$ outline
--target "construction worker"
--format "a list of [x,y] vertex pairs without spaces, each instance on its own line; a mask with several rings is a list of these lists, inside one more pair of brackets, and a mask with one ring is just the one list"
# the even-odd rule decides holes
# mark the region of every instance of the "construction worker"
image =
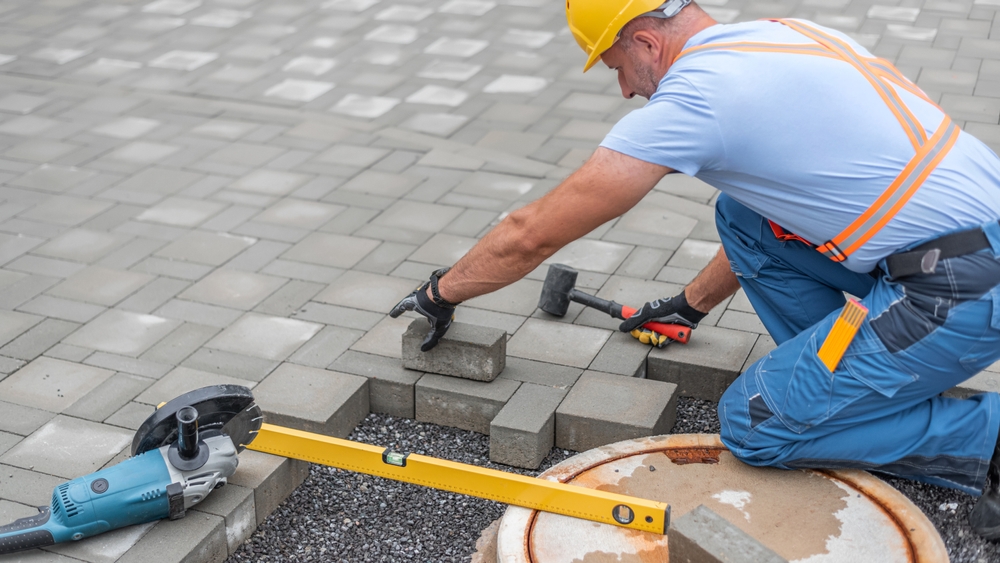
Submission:
[[[722,26],[688,0],[568,0],[569,28],[588,57],[584,71],[600,60],[616,73],[623,96],[648,98],[650,103],[619,120],[590,159],[554,191],[508,216],[450,270],[441,270],[393,309],[392,316],[414,309],[432,322],[423,350],[431,349],[448,328],[456,304],[515,282],[565,245],[637,205],[666,173],[678,172],[699,178],[721,190],[716,206],[722,250],[679,295],[646,303],[621,329],[631,332],[649,319],[695,326],[708,312],[742,286],[778,347],[736,379],[719,403],[722,440],[735,456],[751,465],[787,468],[865,468],[981,495],[970,517],[974,531],[989,539],[1000,539],[1000,396],[992,392],[961,400],[938,396],[1000,358],[1000,160],[987,146],[963,131],[905,77],[844,34],[800,20],[761,21]],[[845,306],[845,292],[859,298],[868,312],[855,336],[830,330]],[[851,342],[830,368],[817,354],[828,338],[845,339]],[[636,332],[646,342],[659,343],[660,335]]]

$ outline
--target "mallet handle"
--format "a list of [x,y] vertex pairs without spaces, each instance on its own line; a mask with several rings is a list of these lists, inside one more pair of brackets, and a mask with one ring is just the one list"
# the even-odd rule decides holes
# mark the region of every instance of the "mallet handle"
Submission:
[[[688,343],[690,336],[690,328],[682,325],[674,324],[668,324],[656,322],[647,322],[642,326],[645,328],[666,336],[674,340],[684,344]],[[622,316],[618,318],[625,319],[632,316],[637,310],[623,305],[621,307]]]
[[[637,310],[629,307],[573,289],[569,293],[570,300],[601,311],[606,313],[613,317],[624,320],[631,317]],[[643,327],[685,344],[690,340],[690,328],[682,325],[653,322],[647,322]]]

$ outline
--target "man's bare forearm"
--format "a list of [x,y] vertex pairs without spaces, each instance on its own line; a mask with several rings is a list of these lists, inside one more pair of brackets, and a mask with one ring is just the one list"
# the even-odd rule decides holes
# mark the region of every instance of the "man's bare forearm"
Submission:
[[705,267],[685,289],[685,296],[689,305],[698,311],[706,313],[739,290],[740,286],[737,276],[732,272],[728,259],[725,254],[724,249],[720,247],[719,251],[709,264]]

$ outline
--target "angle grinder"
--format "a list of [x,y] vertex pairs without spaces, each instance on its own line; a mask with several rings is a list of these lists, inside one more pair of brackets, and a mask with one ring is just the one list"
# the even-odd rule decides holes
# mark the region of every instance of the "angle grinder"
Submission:
[[184,394],[161,406],[140,426],[133,439],[130,458],[116,465],[56,486],[49,505],[38,508],[38,514],[0,527],[0,555],[62,542],[78,540],[118,528],[166,518],[178,519],[215,489],[224,486],[238,466],[238,454],[254,439],[264,419],[248,388],[234,385],[219,385],[204,388]]

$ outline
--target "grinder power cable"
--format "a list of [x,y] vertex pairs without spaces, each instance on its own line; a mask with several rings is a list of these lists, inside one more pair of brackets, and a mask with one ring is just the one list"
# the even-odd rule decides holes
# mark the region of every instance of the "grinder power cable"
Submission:
[[[549,267],[543,286],[538,305],[540,309],[555,316],[562,317],[567,313],[570,302],[576,302],[603,312],[615,318],[624,320],[635,314],[636,309],[594,296],[575,289],[578,272],[571,267],[561,264],[554,264]],[[667,337],[671,340],[686,344],[690,338],[690,328],[679,324],[669,324],[652,321],[642,325],[642,327]]]
[[161,405],[137,430],[131,446],[132,456],[118,464],[56,486],[49,505],[38,508],[38,514],[0,527],[0,555],[77,540],[126,526],[167,518],[178,519],[215,489],[224,486],[238,467],[238,453],[248,449],[515,505],[648,532],[666,534],[671,514],[668,504],[413,454],[394,452],[385,448],[262,423],[264,418],[248,387],[233,385],[217,385],[191,391]]

